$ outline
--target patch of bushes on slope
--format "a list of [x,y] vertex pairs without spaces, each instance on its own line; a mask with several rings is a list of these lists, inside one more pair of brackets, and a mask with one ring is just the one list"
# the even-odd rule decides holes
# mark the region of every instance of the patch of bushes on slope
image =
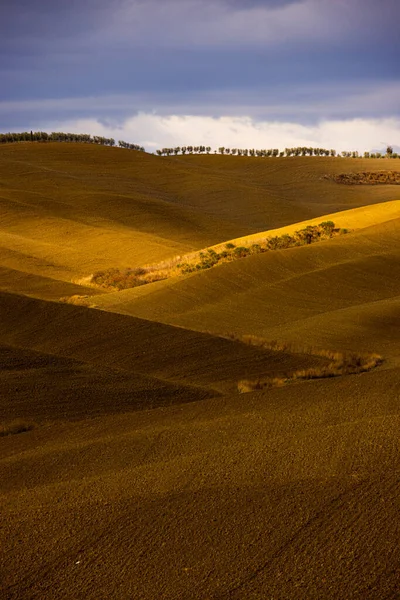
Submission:
[[293,247],[306,245],[331,238],[335,236],[347,233],[348,229],[337,229],[333,221],[325,221],[318,225],[305,227],[291,235],[286,234],[269,238],[263,238],[248,246],[237,246],[232,243],[227,243],[222,251],[218,252],[212,248],[191,255],[184,260],[180,259],[146,267],[126,270],[112,269],[97,272],[92,276],[91,283],[108,289],[115,289],[119,290],[132,288],[168,278],[172,276],[191,273],[211,268],[219,264],[236,260],[252,255],[274,250],[281,250]]
[[9,435],[13,435],[25,432],[30,431],[35,428],[35,424],[31,422],[24,421],[19,419],[12,421],[8,423],[4,423],[0,424],[0,437],[4,437]]
[[337,183],[347,185],[377,185],[381,184],[394,185],[400,185],[400,172],[396,171],[377,171],[373,172],[367,171],[369,172],[348,173],[344,173],[332,175],[325,175],[324,178],[333,180]]
[[298,381],[336,377],[346,375],[357,374],[369,371],[378,366],[383,362],[383,358],[379,355],[374,353],[364,353],[342,352],[319,349],[311,347],[301,347],[288,343],[272,341],[271,343],[255,336],[246,336],[238,337],[234,335],[229,335],[230,339],[235,339],[251,345],[256,345],[269,350],[289,352],[299,354],[304,354],[326,358],[330,360],[328,364],[313,368],[299,370],[284,374],[279,374],[262,379],[250,380],[241,380],[238,384],[238,391],[242,393],[282,386]]
[[142,277],[147,273],[146,269],[140,268],[122,270],[115,268],[105,270],[96,272],[91,279],[91,283],[107,289],[115,289],[119,290],[133,288],[147,283],[149,282]]
[[63,303],[80,306],[84,306],[90,308],[94,308],[97,306],[96,305],[92,303],[90,297],[87,295],[73,295],[71,296],[61,297],[59,301]]

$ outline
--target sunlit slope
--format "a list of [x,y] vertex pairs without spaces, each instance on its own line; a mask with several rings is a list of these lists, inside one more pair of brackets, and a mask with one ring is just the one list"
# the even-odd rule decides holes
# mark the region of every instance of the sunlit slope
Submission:
[[[124,152],[119,149],[91,147],[77,144],[66,147],[61,144],[17,144],[0,148],[0,264],[4,267],[46,277],[68,281],[87,276],[97,269],[132,266],[164,259],[192,249],[210,239],[207,227],[216,231],[217,225],[199,215],[190,207],[180,206],[169,199],[168,195],[152,189],[152,181],[157,178],[156,158],[136,152]],[[134,172],[147,172],[147,185],[141,184]]]
[[[255,242],[262,237],[268,237],[281,236],[287,234],[292,235],[296,232],[309,226],[315,226],[324,221],[333,221],[336,228],[356,230],[384,223],[391,220],[400,218],[400,200],[392,200],[390,201],[337,212],[316,217],[298,223],[294,223],[283,227],[269,230],[235,239],[230,241],[239,247],[241,245],[246,246]],[[225,244],[220,244],[216,247],[223,247]]]
[[[253,256],[190,275],[123,292],[101,296],[93,301],[106,308],[190,328],[220,333],[229,332],[263,336],[269,339],[279,339],[314,345],[399,354],[400,329],[396,326],[397,303],[400,296],[400,218],[383,223],[321,243]],[[381,316],[382,309],[387,318]]]
[[127,316],[70,305],[44,301],[0,292],[0,305],[2,316],[0,324],[0,343],[4,345],[77,360],[99,367],[109,367],[135,374],[170,381],[180,385],[203,386],[216,391],[237,391],[238,379],[285,372],[318,364],[322,361],[312,357],[265,351],[213,336]]
[[392,600],[398,596],[399,570],[398,555],[400,483],[398,390],[391,371],[375,371],[359,377],[321,381],[229,398],[218,398],[164,409],[41,428],[25,434],[0,439],[2,577],[0,588],[7,600],[64,600],[109,598],[174,599],[226,598],[256,600],[268,597],[303,600],[329,599]]
[[[394,199],[398,196],[398,186],[344,186],[325,179],[323,175],[350,172],[383,170],[396,168],[397,162],[389,159],[351,159],[314,157],[308,160],[306,156],[286,159],[263,159],[248,157],[226,156],[192,156],[161,158],[170,170],[174,164],[186,172],[180,180],[167,182],[177,194],[184,194],[192,206],[198,207],[199,211],[205,210],[219,219],[223,217],[232,221],[241,229],[246,228],[246,232],[233,237],[284,226],[318,216],[345,210],[356,207]],[[191,187],[191,177],[200,177],[197,187]]]
[[17,143],[0,147],[0,265],[14,270],[66,281],[79,279],[99,269],[133,267],[162,260],[226,240],[289,224],[313,217],[357,206],[393,199],[395,186],[340,186],[322,177],[327,173],[366,169],[385,168],[386,160],[303,158],[276,160],[239,157],[193,156],[162,158],[139,152],[80,144],[63,144]]

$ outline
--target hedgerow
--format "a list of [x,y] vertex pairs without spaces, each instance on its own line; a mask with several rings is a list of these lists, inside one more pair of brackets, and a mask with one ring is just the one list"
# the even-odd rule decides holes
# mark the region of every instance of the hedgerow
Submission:
[[237,260],[253,255],[275,250],[282,250],[314,243],[347,233],[347,228],[336,228],[334,222],[326,221],[314,226],[308,226],[291,234],[285,234],[278,236],[262,238],[247,246],[237,246],[231,242],[226,243],[223,249],[219,252],[212,248],[190,255],[184,260],[175,261],[131,269],[122,270],[115,268],[96,272],[91,279],[92,284],[108,289],[122,290],[136,287],[178,275],[184,275],[212,268],[220,264]]

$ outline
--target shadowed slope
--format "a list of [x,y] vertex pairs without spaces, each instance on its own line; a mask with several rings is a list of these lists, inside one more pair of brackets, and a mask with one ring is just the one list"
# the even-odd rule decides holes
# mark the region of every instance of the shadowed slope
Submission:
[[0,345],[0,425],[18,421],[42,425],[46,422],[93,418],[110,414],[156,408],[170,405],[201,400],[217,395],[215,391],[198,387],[172,383],[153,377],[148,377],[124,370],[16,347]]
[[0,533],[4,559],[0,586],[8,600],[69,599],[85,596],[89,600],[130,598],[153,599],[213,598],[262,599],[268,595],[281,600],[344,600],[394,600],[399,589],[398,536],[399,471],[398,436],[399,425],[398,382],[390,370],[342,380],[332,380],[224,399],[49,428],[0,439],[3,529]]
[[57,300],[65,296],[69,297],[75,295],[89,295],[98,294],[100,290],[96,290],[92,287],[88,287],[52,278],[3,267],[0,267],[0,290],[34,297],[52,300]]
[[7,345],[75,359],[101,367],[110,367],[137,374],[159,378],[181,384],[203,386],[222,391],[236,391],[237,377],[248,377],[322,364],[318,358],[267,351],[249,347],[244,344],[136,318],[75,306],[53,303],[7,294],[0,294],[0,305],[3,317],[0,326],[0,342]]

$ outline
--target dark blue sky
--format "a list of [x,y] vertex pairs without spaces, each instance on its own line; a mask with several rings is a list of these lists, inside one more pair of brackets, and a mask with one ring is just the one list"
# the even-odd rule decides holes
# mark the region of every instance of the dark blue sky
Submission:
[[[289,124],[307,129],[309,135],[327,124],[349,122],[365,122],[374,128],[374,135],[398,136],[400,111],[400,38],[399,34],[400,4],[397,0],[203,0],[5,0],[0,1],[0,131],[28,129],[88,128],[94,133],[105,128],[135,139],[129,140],[156,146],[159,142],[186,143],[181,135],[199,135],[199,117],[203,118],[203,128],[234,119],[247,119],[255,129],[281,124],[287,130]],[[184,130],[181,126],[172,131],[172,123],[182,124],[182,116],[187,116]],[[359,136],[355,128],[354,133],[362,146],[372,142]],[[195,116],[192,130],[186,121]],[[147,129],[143,127],[144,115],[148,116]]]

